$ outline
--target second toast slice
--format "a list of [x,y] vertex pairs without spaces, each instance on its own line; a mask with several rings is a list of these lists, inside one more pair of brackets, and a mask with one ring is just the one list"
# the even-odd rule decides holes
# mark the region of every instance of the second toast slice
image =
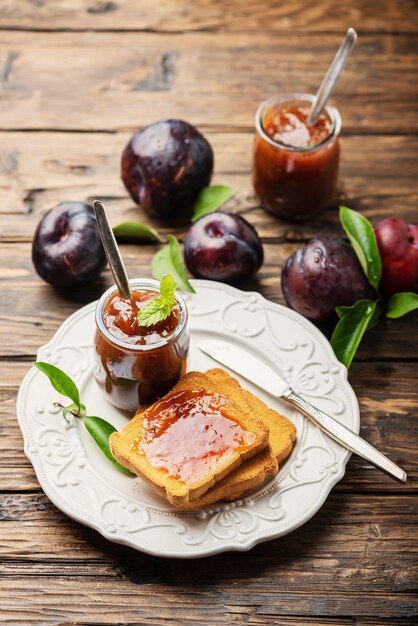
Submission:
[[246,459],[250,458],[268,446],[268,426],[252,417],[238,390],[223,395],[221,386],[202,373],[190,372],[162,399],[144,411],[138,413],[121,432],[112,434],[110,438],[112,453],[119,462],[152,485],[174,505],[181,506],[200,497],[242,463]]

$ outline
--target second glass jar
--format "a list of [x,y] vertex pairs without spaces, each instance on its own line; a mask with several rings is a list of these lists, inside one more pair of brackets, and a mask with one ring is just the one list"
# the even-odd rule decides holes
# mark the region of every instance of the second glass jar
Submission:
[[294,109],[309,110],[314,96],[307,94],[294,94],[290,95],[275,96],[262,103],[256,114],[256,134],[254,144],[253,167],[253,186],[262,206],[275,215],[287,220],[302,221],[310,218],[331,201],[336,191],[340,153],[339,138],[341,119],[339,112],[334,107],[326,107],[322,117],[326,125],[318,141],[309,145],[289,145],[267,131],[281,111]]

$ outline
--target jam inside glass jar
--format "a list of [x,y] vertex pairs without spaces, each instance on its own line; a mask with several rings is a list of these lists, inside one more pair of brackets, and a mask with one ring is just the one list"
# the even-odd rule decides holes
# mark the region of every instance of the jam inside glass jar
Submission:
[[314,97],[306,94],[272,97],[260,106],[256,115],[256,131],[253,160],[253,186],[263,206],[270,212],[284,219],[299,221],[308,219],[331,201],[335,193],[338,175],[339,157],[339,134],[341,126],[341,119],[337,110],[331,107],[327,107],[313,126],[307,123],[310,107]]
[[93,359],[93,370],[96,381],[106,394],[110,402],[119,408],[130,411],[151,403],[168,392],[186,372],[187,359],[189,347],[189,334],[187,326],[187,309],[183,298],[176,292],[175,296],[176,302],[169,317],[155,325],[150,327],[140,326],[137,321],[137,314],[142,307],[159,295],[159,284],[156,280],[130,280],[131,298],[122,297],[115,286],[105,292],[99,301],[96,310],[96,329]]

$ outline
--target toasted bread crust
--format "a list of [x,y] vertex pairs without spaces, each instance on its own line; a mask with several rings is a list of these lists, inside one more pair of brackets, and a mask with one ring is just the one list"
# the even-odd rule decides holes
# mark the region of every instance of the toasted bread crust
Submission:
[[220,393],[228,399],[228,410],[233,418],[246,430],[253,432],[256,437],[255,442],[247,449],[234,451],[230,459],[220,463],[215,472],[192,484],[188,485],[160,469],[153,467],[146,457],[132,446],[135,439],[140,439],[142,430],[142,423],[144,411],[139,411],[120,433],[116,432],[112,434],[109,441],[113,455],[123,465],[152,485],[158,492],[166,497],[174,506],[183,507],[203,496],[208,490],[238,467],[242,462],[253,457],[269,445],[268,428],[263,421],[258,420],[251,416],[246,402],[242,400],[240,388],[228,389],[228,393],[224,393],[221,385],[200,372],[189,372],[164,398],[168,398],[183,390],[190,390],[203,389],[209,392]]

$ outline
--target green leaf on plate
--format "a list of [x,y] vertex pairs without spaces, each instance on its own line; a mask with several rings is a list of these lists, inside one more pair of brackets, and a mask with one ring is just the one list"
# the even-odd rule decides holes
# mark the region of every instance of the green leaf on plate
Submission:
[[358,300],[355,304],[346,311],[337,324],[331,338],[331,344],[339,361],[349,368],[362,338],[372,319],[378,303],[368,300]]
[[362,215],[358,212],[342,206],[340,208],[340,220],[344,229],[348,236],[361,265],[370,285],[377,290],[381,278],[382,268],[381,260],[373,227],[369,221]]
[[418,308],[418,294],[411,292],[401,292],[392,295],[388,301],[387,310],[386,314],[388,318],[395,319],[401,317],[414,310]]
[[85,417],[86,413],[86,409],[85,404],[81,403],[79,408],[75,403],[73,403],[63,408],[62,409],[62,414],[65,420],[69,423],[68,416],[67,418],[68,414],[71,414],[77,416],[75,417],[81,418]]
[[151,263],[151,268],[152,274],[156,279],[161,280],[167,274],[171,274],[174,279],[177,288],[184,291],[195,293],[194,289],[187,278],[182,254],[178,240],[172,235],[167,235],[168,244],[159,250],[154,256]]
[[192,222],[193,222],[207,214],[215,211],[232,197],[235,193],[235,189],[231,187],[223,185],[212,185],[204,188],[199,194],[194,205],[194,212],[192,218]]
[[117,461],[114,457],[110,449],[109,438],[112,433],[117,430],[109,423],[100,417],[94,416],[86,416],[83,421],[87,430],[107,458],[122,472],[130,476],[136,476]]
[[142,241],[160,241],[161,239],[160,235],[153,227],[134,221],[130,221],[119,224],[112,229],[114,234],[117,239],[128,239]]
[[53,365],[45,362],[38,361],[33,364],[36,367],[49,378],[50,381],[55,390],[62,395],[72,400],[72,401],[80,411],[81,405],[79,392],[77,387],[70,377],[60,369]]
[[168,274],[163,277],[160,283],[160,296],[156,297],[149,302],[142,308],[140,310],[137,315],[138,324],[145,327],[153,326],[165,320],[171,313],[175,300],[174,294],[175,290],[175,283],[171,274]]

